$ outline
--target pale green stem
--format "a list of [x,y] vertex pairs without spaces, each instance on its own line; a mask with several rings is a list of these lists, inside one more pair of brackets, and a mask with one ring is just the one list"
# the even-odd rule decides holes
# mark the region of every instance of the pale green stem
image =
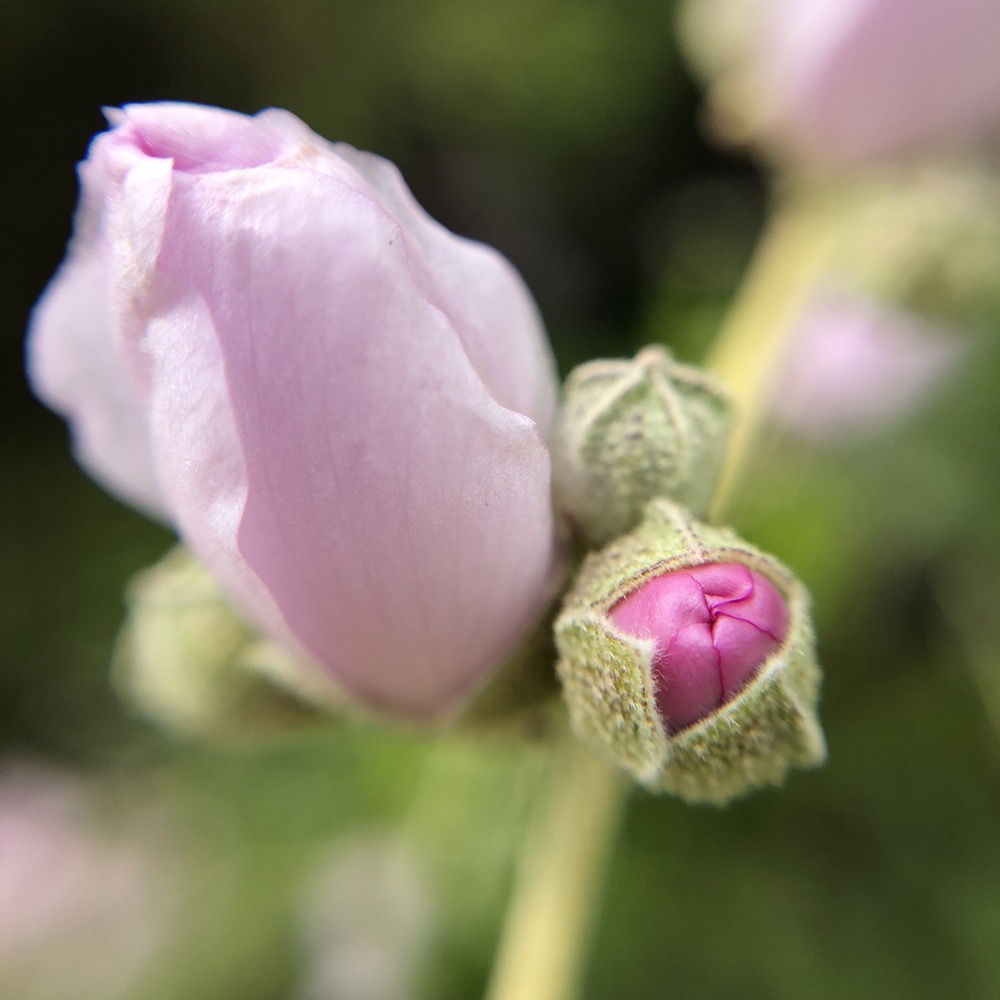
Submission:
[[[526,839],[486,1000],[572,1000],[578,995],[582,960],[596,909],[601,880],[625,797],[626,781],[569,735],[555,747],[541,795],[538,820]],[[834,237],[835,220],[815,191],[808,200],[788,196],[764,234],[707,365],[725,381],[733,399],[736,421],[716,510],[724,508],[745,468],[766,411],[771,371],[793,319],[822,275]]]
[[[995,731],[1000,735],[1000,627],[991,606],[995,589],[993,585],[994,567],[968,552],[960,552],[955,558],[951,569],[938,574],[935,590],[939,605],[952,628],[955,644],[965,658],[988,719]],[[993,754],[998,753],[994,743]]]
[[538,816],[529,831],[516,875],[514,890],[486,1000],[570,1000],[577,995],[582,959],[597,908],[601,877],[611,847],[626,788],[626,781],[576,739],[566,738],[554,744]]
[[819,189],[810,189],[807,196],[804,192],[787,191],[761,239],[705,365],[722,379],[731,394],[735,418],[723,478],[713,506],[716,514],[728,507],[734,488],[742,478],[766,413],[772,373],[782,353],[783,343],[794,320],[823,277],[837,233],[836,218]]

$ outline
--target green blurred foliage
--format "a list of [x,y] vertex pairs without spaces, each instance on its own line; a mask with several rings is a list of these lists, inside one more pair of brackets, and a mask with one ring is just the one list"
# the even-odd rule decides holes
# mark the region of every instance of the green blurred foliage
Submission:
[[[432,748],[425,737],[346,725],[252,747],[183,746],[131,718],[110,692],[106,674],[127,577],[166,551],[171,536],[108,499],[73,466],[61,423],[33,402],[21,375],[22,336],[31,306],[60,259],[76,194],[72,167],[101,123],[97,108],[137,100],[190,99],[251,111],[269,105],[287,106],[320,132],[394,157],[427,209],[456,230],[497,245],[514,260],[539,298],[564,370],[591,356],[628,354],[643,340],[664,340],[686,360],[700,358],[712,338],[761,226],[766,198],[755,167],[707,146],[698,135],[697,95],[676,54],[670,4],[648,0],[417,0],[401,2],[124,0],[9,0],[0,11],[0,89],[6,137],[0,179],[9,255],[0,274],[3,576],[0,586],[0,736],[6,757],[43,757],[105,781],[131,809],[156,804],[176,839],[186,916],[136,996],[268,1000],[295,997],[300,974],[293,913],[316,857],[340,834],[369,825],[398,826],[413,840],[437,888],[436,938],[417,996],[463,1000],[483,990],[537,760],[497,745]],[[690,1000],[826,1000],[987,1000],[1000,994],[1000,628],[997,624],[1000,486],[999,303],[976,309],[986,334],[949,390],[902,430],[817,451],[774,434],[766,440],[735,516],[742,533],[795,568],[813,590],[826,680],[823,714],[830,745],[829,765],[721,812],[635,794],[614,859],[584,995],[593,1000],[684,996]]]

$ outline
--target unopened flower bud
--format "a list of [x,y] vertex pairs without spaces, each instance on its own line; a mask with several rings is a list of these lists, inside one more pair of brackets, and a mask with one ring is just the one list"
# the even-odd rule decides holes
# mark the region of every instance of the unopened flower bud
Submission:
[[181,734],[228,735],[291,727],[317,714],[317,708],[336,708],[334,692],[315,688],[316,672],[305,668],[283,648],[254,634],[235,614],[210,575],[183,547],[177,547],[157,564],[134,577],[127,594],[128,615],[117,644],[114,667],[117,684],[125,698],[141,712]]
[[587,558],[555,624],[560,674],[574,730],[649,788],[672,792],[689,801],[721,804],[760,786],[780,783],[792,767],[817,766],[825,756],[825,746],[815,713],[820,684],[806,590],[783,565],[736,537],[730,530],[697,523],[685,509],[666,500],[651,501],[641,527]]
[[82,190],[75,235],[62,266],[34,311],[27,348],[31,381],[43,400],[70,420],[80,461],[115,493],[168,520],[256,632],[306,658],[320,684],[335,686],[372,711],[416,722],[448,721],[488,684],[531,628],[562,576],[562,555],[551,506],[549,435],[558,395],[553,359],[534,300],[511,264],[490,248],[453,235],[424,213],[392,163],[316,135],[290,113],[274,108],[253,116],[169,101],[108,111],[110,128],[96,137],[80,170]]
[[555,506],[589,545],[601,544],[637,526],[646,502],[657,496],[667,496],[700,514],[707,511],[720,478],[729,426],[728,404],[721,384],[698,368],[677,363],[664,348],[648,347],[631,360],[599,360],[579,366],[566,379],[564,400],[552,441]]

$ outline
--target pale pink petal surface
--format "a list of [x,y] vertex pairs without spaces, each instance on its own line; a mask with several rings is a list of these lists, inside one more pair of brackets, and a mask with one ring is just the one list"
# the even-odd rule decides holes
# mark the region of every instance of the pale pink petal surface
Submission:
[[539,314],[519,275],[502,256],[487,245],[465,242],[461,253],[456,253],[456,237],[429,216],[414,199],[395,166],[383,158],[336,143],[333,150],[362,174],[390,215],[398,221],[413,252],[409,256],[414,281],[425,296],[447,313],[475,370],[496,401],[506,408],[531,416],[545,438],[549,433],[557,402],[553,361]]
[[152,466],[147,418],[139,388],[120,351],[111,311],[112,255],[106,239],[107,210],[102,200],[106,176],[101,164],[86,160],[79,170],[83,194],[77,213],[75,235],[67,258],[33,312],[27,348],[27,367],[34,391],[54,410],[71,420],[76,457],[82,465],[111,492],[153,516],[165,517],[160,489]]

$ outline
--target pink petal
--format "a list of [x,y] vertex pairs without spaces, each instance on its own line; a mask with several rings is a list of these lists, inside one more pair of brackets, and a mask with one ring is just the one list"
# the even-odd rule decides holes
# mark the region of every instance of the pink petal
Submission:
[[386,159],[337,143],[331,147],[372,185],[386,211],[400,223],[408,247],[413,279],[423,295],[446,314],[453,325],[472,364],[488,391],[500,405],[533,418],[544,439],[549,434],[557,402],[555,369],[540,316],[520,276],[504,257],[486,245],[458,239],[425,212],[413,197],[395,166]]
[[731,698],[780,645],[778,641],[752,623],[720,614],[713,630],[714,645],[719,654],[719,667],[724,698]]
[[746,571],[751,581],[751,592],[744,598],[717,605],[714,609],[719,616],[720,621],[725,617],[742,620],[752,624],[779,643],[783,642],[787,633],[789,614],[786,602],[775,586],[759,573],[751,576],[748,568]]
[[701,586],[688,571],[665,574],[648,581],[619,601],[609,612],[609,616],[618,629],[626,633],[640,638],[655,637],[659,648],[665,648],[676,631],[692,623],[710,621],[710,612]]
[[742,564],[726,563],[709,563],[691,568],[685,571],[695,580],[704,592],[709,608],[713,610],[729,602],[742,600],[754,592],[754,578],[748,568]]
[[146,104],[133,104],[105,111],[109,122],[118,128],[117,141],[133,146],[142,156],[172,160],[173,169],[182,172],[210,172],[266,165],[293,151],[312,135],[300,120],[286,112],[273,109],[252,117],[218,108],[180,103],[155,102]]
[[149,358],[156,457],[182,530],[195,549],[259,618],[274,628],[275,608],[300,643],[344,685],[384,708],[416,715],[432,714],[485,677],[540,608],[555,566],[547,454],[534,423],[490,398],[447,315],[425,296],[412,275],[424,262],[379,205],[323,171],[303,169],[290,181],[287,169],[259,167],[252,171],[177,175],[156,270],[150,277],[145,336],[133,345]]
[[657,706],[669,733],[677,731],[698,721],[717,709],[723,701],[723,688],[720,673],[718,653],[713,645],[711,625],[696,622],[680,629],[672,637],[668,647],[654,658],[653,671],[656,687]]
[[79,167],[83,192],[75,224],[76,231],[66,259],[33,311],[27,342],[27,365],[33,389],[45,403],[71,421],[76,458],[107,490],[155,517],[165,517],[165,509],[152,465],[147,417],[140,388],[121,355],[111,311],[111,258],[105,239],[106,213],[103,201],[106,178],[102,162],[86,161]]

